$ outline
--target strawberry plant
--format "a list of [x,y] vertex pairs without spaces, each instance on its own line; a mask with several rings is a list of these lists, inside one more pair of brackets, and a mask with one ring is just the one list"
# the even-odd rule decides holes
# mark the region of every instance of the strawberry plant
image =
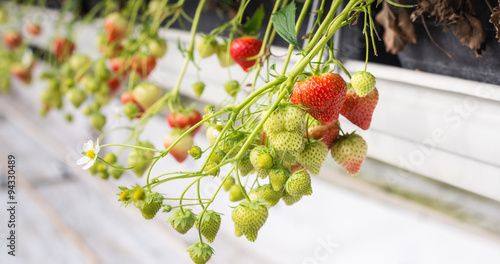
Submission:
[[[270,21],[264,21],[264,11],[260,9],[242,25],[246,7],[250,0],[240,0],[240,6],[232,19],[205,34],[197,33],[207,0],[200,0],[193,18],[183,11],[184,0],[173,3],[167,0],[143,1],[128,1],[122,9],[109,0],[101,4],[102,26],[97,40],[102,57],[95,59],[80,53],[72,35],[72,23],[59,30],[49,46],[54,55],[48,62],[52,67],[42,75],[48,86],[41,96],[45,111],[66,108],[65,101],[70,101],[72,107],[81,109],[95,129],[102,133],[98,138],[113,141],[112,132],[122,129],[129,132],[126,142],[114,142],[100,146],[87,143],[80,163],[103,179],[126,177],[123,171],[130,170],[142,179],[142,185],[120,186],[119,199],[124,206],[135,206],[147,220],[167,213],[170,225],[179,233],[198,232],[200,240],[187,249],[194,263],[206,263],[215,252],[209,244],[215,240],[222,221],[233,220],[236,234],[254,242],[281,200],[288,207],[313,194],[313,178],[320,173],[330,151],[332,159],[349,173],[357,174],[367,154],[367,143],[356,132],[344,133],[339,120],[340,114],[364,130],[368,129],[378,100],[378,91],[375,87],[375,77],[366,70],[351,75],[335,57],[332,37],[336,31],[355,22],[361,16],[365,16],[364,33],[367,43],[374,40],[374,27],[371,11],[373,0],[350,0],[341,8],[341,0],[334,0],[328,8],[322,3],[312,11],[312,0],[305,0],[299,12],[294,1],[275,1]],[[186,87],[198,97],[203,97],[211,87],[202,79],[187,84],[185,80],[189,65],[200,70],[199,61],[211,57],[219,62],[223,78],[225,97],[218,106],[207,105],[203,114],[193,106],[186,106],[179,92]],[[192,22],[189,41],[185,46],[180,41],[177,48],[185,57],[176,80],[160,80],[173,89],[165,91],[156,80],[149,78],[154,71],[162,71],[157,66],[167,51],[167,41],[160,37],[159,30],[163,24],[166,30],[175,22],[185,18]],[[166,114],[163,123],[172,130],[164,134],[163,146],[156,146],[140,137],[153,116]],[[177,163],[192,159],[202,160],[202,165],[189,171],[156,173],[152,168],[165,157],[173,157]],[[129,127],[113,127],[101,110],[111,101],[119,98],[122,103],[121,114],[130,120]],[[222,189],[228,192],[234,209],[229,217],[222,216],[212,204]],[[289,45],[282,65],[272,64],[272,43],[277,36],[283,38]],[[179,197],[159,193],[158,187],[180,179],[189,181]],[[200,184],[214,178],[221,179],[218,188],[206,198],[200,192]],[[316,21],[306,36],[297,36],[308,13],[316,13]],[[22,38],[10,33],[3,38],[7,48],[13,50],[22,48]],[[28,82],[32,76],[20,65],[15,65],[12,75]],[[195,137],[202,127],[206,128],[208,147],[198,146]],[[103,158],[99,156],[99,149],[119,146],[119,151]],[[231,77],[231,70],[246,74],[244,79]],[[340,69],[349,79],[350,85],[335,71]],[[197,197],[187,197],[188,190],[196,188]],[[121,155],[126,156],[127,165],[117,163]],[[81,21],[90,21],[97,12],[92,12]],[[307,39],[307,45],[299,46],[299,38]],[[261,35],[255,34],[261,26],[265,28]]]

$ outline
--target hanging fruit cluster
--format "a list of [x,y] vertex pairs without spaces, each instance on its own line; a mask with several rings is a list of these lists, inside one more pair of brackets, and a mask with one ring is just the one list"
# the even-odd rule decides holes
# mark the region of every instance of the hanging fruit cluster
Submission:
[[[231,215],[236,235],[255,241],[272,208],[281,200],[289,206],[314,193],[310,175],[319,175],[324,162],[329,156],[350,174],[357,174],[367,154],[367,144],[360,134],[343,132],[339,119],[341,115],[363,130],[369,129],[378,98],[375,77],[365,70],[350,74],[334,55],[332,36],[337,30],[354,22],[362,15],[365,19],[364,35],[367,41],[375,36],[371,7],[375,0],[350,0],[340,9],[341,0],[335,0],[327,7],[323,0],[316,11],[311,9],[312,0],[304,0],[298,13],[295,2],[275,1],[270,20],[266,22],[264,8],[259,9],[242,25],[249,0],[240,0],[233,18],[207,34],[197,34],[206,0],[200,0],[192,19],[183,10],[184,0],[171,4],[168,0],[130,1],[122,8],[108,0],[99,6],[103,24],[96,42],[102,56],[96,59],[77,52],[73,27],[78,18],[55,29],[56,35],[51,42],[52,57],[48,62],[51,67],[40,76],[47,82],[47,88],[42,94],[43,114],[54,108],[63,111],[66,102],[82,110],[96,130],[103,131],[100,140],[119,128],[106,126],[106,117],[100,110],[115,97],[121,98],[123,115],[131,120],[130,135],[126,141],[102,145],[88,141],[83,148],[83,157],[77,162],[104,179],[121,177],[126,170],[131,170],[139,177],[145,176],[145,184],[120,188],[119,199],[123,205],[137,207],[146,219],[152,219],[160,211],[170,214],[167,221],[178,233],[185,234],[196,226],[201,240],[187,249],[194,263],[206,263],[214,253],[209,244],[215,240],[223,217],[211,204],[223,188],[229,194],[229,201],[237,202]],[[223,85],[229,99],[217,106],[207,105],[204,115],[193,107],[185,107],[180,98],[180,89],[185,89],[184,78],[189,65],[198,66],[199,60],[216,55],[222,69],[246,72],[245,80],[236,80],[229,77]],[[181,19],[191,20],[192,24],[189,45],[178,44],[178,49],[185,57],[177,81],[165,80],[172,89],[166,92],[148,78],[167,51],[167,42],[158,35],[161,25],[165,30]],[[162,147],[140,139],[147,122],[165,108],[170,109],[165,122],[172,130],[164,138]],[[151,170],[169,154],[179,163],[188,159],[203,160],[202,166],[189,172],[167,172],[158,175]],[[271,46],[276,33],[290,44],[283,65],[269,65]],[[179,198],[158,193],[157,187],[179,179],[191,180]],[[316,13],[316,22],[305,37],[307,45],[300,49],[297,35],[306,15]],[[221,178],[219,188],[209,197],[203,197],[199,190],[201,179]],[[23,38],[18,31],[3,33],[6,50],[22,49]],[[29,81],[32,64],[13,65],[11,71],[13,76]],[[204,125],[210,146],[202,148],[196,144],[194,137]],[[207,87],[201,79],[190,85],[198,97],[202,96]],[[34,36],[41,33],[41,25],[27,24],[27,31]],[[99,156],[99,150],[109,147],[119,147],[120,151]],[[117,158],[127,154],[127,166],[120,165]],[[196,197],[185,197],[194,186],[198,186]],[[335,69],[341,69],[350,79],[348,84]],[[91,12],[82,21],[90,21],[97,12]],[[262,25],[266,28],[262,36],[255,34]],[[292,56],[298,62],[289,66]],[[69,5],[61,11],[72,11]],[[259,78],[265,82],[260,87]],[[246,77],[252,80],[246,85]]]

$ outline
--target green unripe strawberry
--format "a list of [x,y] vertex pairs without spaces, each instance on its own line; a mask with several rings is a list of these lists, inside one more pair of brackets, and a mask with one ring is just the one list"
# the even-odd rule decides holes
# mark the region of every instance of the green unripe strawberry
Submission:
[[146,83],[141,83],[135,87],[133,91],[132,92],[132,97],[134,98],[135,102],[137,102],[141,108],[142,109],[147,109],[153,105],[157,100],[161,98],[163,93],[162,89],[158,86],[152,83],[150,83],[144,82]]
[[231,176],[230,176],[224,181],[223,186],[223,187],[225,191],[229,191],[232,186],[235,185],[235,178]]
[[281,132],[277,133],[268,135],[270,141],[273,147],[277,150],[282,152],[285,151],[289,153],[290,155],[295,156],[299,154],[305,147],[305,143],[303,138],[303,134],[294,133],[290,132]]
[[104,163],[100,162],[97,165],[97,172],[102,172],[107,171],[108,166]]
[[140,200],[144,200],[146,198],[146,194],[144,190],[141,188],[136,188],[133,193],[132,195],[133,199],[138,201]]
[[141,111],[140,109],[135,103],[129,102],[130,103],[126,103],[123,107],[123,111],[125,115],[130,119],[128,120],[132,120],[136,117],[140,115]]
[[216,212],[212,210],[209,210],[204,213],[200,213],[200,214],[196,223],[195,224],[196,228],[199,228],[199,222],[201,222],[201,224],[200,233],[206,238],[208,242],[212,243],[214,240],[218,232],[221,222],[221,214]]
[[106,171],[99,171],[98,174],[101,179],[106,180],[109,178],[109,173]]
[[212,162],[210,163],[206,166],[205,167],[204,171],[207,172],[211,171],[210,172],[209,175],[216,176],[219,174],[220,170],[220,168],[215,168],[219,165],[216,163]]
[[240,229],[236,226],[235,227],[235,236],[237,237],[241,237],[243,234]]
[[[140,149],[135,149],[135,148],[130,151],[127,161],[127,162],[130,167],[136,167],[132,169],[135,174],[139,177],[141,177],[148,168],[149,170],[150,164],[151,166],[152,161],[144,162],[147,160],[153,158],[155,153],[151,151],[147,151]],[[138,145],[139,146],[147,148],[154,148],[154,145],[149,142],[145,141],[146,142],[139,142]]]
[[[110,166],[108,169],[108,172],[113,178],[118,180],[123,175],[124,171],[120,169],[115,168]],[[120,166],[117,164],[115,164],[115,166]]]
[[269,172],[269,177],[272,187],[275,191],[279,191],[282,190],[289,176],[288,175],[290,174],[289,169],[281,165],[275,165]]
[[329,151],[327,145],[320,141],[313,141],[305,146],[304,150],[296,156],[297,161],[309,171],[313,175],[318,175],[322,166],[328,155]]
[[375,87],[376,83],[376,79],[375,78],[371,73],[364,71],[359,71],[355,73],[354,73],[351,78],[351,83],[352,87],[355,91],[358,96],[363,97],[370,93]]
[[268,216],[268,212],[267,207],[263,204],[259,202],[255,201],[247,202],[249,201],[243,201],[233,210],[232,215],[232,219],[236,227],[245,235],[248,240],[254,242],[257,238],[258,232],[263,225],[266,221]]
[[214,37],[208,36],[202,36],[198,38],[197,39],[195,43],[196,48],[201,58],[206,58],[216,53],[218,49],[218,45],[217,41]]
[[164,56],[166,54],[167,50],[167,43],[164,39],[156,38],[152,38],[147,41],[147,46],[151,56],[155,57],[156,58],[160,58]]
[[277,204],[279,201],[282,195],[280,192],[275,191],[271,185],[272,184],[266,184],[254,189],[252,189],[249,193],[249,198],[253,201],[259,201],[265,204],[268,208],[273,206]]
[[101,104],[100,103],[96,101],[92,101],[89,106],[88,106],[91,112],[91,113],[99,111],[101,107]]
[[245,197],[241,190],[239,185],[235,184],[234,184],[230,187],[229,192],[229,200],[233,202],[239,201],[245,198]]
[[66,95],[69,100],[75,107],[75,108],[79,108],[82,103],[86,100],[87,96],[87,94],[83,90],[76,88],[71,88],[66,94]]
[[218,148],[216,148],[212,154],[209,159],[209,162],[217,164],[220,164],[222,160],[223,160],[226,155],[226,153]]
[[262,153],[258,158],[258,163],[257,163],[259,168],[264,169],[270,169],[273,165],[273,159],[271,155],[267,153]]
[[81,79],[82,84],[89,93],[92,94],[96,93],[100,90],[101,84],[101,82],[96,78],[92,76],[88,75],[84,77],[83,77],[82,81]]
[[[272,146],[279,151],[287,151],[294,156],[301,152],[304,147],[303,136],[306,130],[305,116],[305,112],[298,108],[288,103],[283,103],[278,106],[278,108],[274,109],[264,124],[264,131]],[[263,113],[264,117],[268,113]]]
[[199,81],[193,84],[193,90],[196,95],[198,98],[201,97],[202,94],[205,88],[205,84],[203,82]]
[[311,181],[310,175],[307,171],[303,170],[300,170],[295,172],[290,176],[285,184],[285,188],[287,193],[294,196],[310,195],[312,194]]
[[215,143],[217,138],[220,133],[221,132],[217,130],[215,126],[209,126],[206,131],[206,136],[209,143],[209,144],[213,144]]
[[218,50],[217,52],[217,56],[221,67],[228,67],[233,65],[237,63],[231,58],[229,51],[227,47],[227,43],[223,43],[225,44],[220,45]]
[[127,190],[125,190],[121,192],[119,196],[119,198],[121,201],[125,201],[124,202],[129,200],[130,198],[130,192]]
[[160,209],[162,203],[158,200],[154,199],[149,203],[143,203],[140,209],[142,215],[145,219],[149,220],[154,218],[154,217]]
[[247,156],[245,156],[238,162],[237,166],[241,176],[245,176],[252,172],[254,169],[249,157]]
[[289,194],[285,192],[281,198],[285,204],[289,206],[294,204],[301,200],[301,198],[304,196],[294,196]]
[[187,233],[193,226],[195,223],[197,217],[196,216],[192,211],[191,209],[176,209],[173,213],[168,219],[167,222],[170,223],[175,230],[180,233],[183,234]]
[[98,131],[102,131],[102,129],[106,123],[106,116],[98,112],[91,115],[90,120],[91,126]]
[[66,113],[65,118],[67,122],[72,122],[73,120],[73,116],[71,114],[67,114]]
[[202,155],[202,151],[200,147],[198,146],[192,146],[194,147],[190,150],[188,152],[191,157],[196,160],[200,159]]
[[71,56],[68,61],[70,66],[73,71],[78,72],[82,71],[82,69],[89,68],[90,68],[91,60],[92,59],[88,56],[84,54],[75,54]]
[[202,242],[198,242],[190,246],[187,250],[189,253],[191,259],[192,259],[195,264],[204,264],[208,262],[211,257],[214,253],[212,248],[207,244]]
[[230,80],[224,83],[224,88],[227,93],[232,97],[235,98],[238,93],[240,89],[240,87],[239,83],[235,80]]
[[267,169],[259,169],[261,170],[257,170],[257,176],[262,179],[264,179],[268,177],[269,175],[269,171],[271,170]]
[[111,75],[111,73],[109,69],[107,68],[105,59],[100,59],[96,61],[94,67],[94,72],[97,78],[98,78],[102,81],[106,81],[110,79]]
[[[272,166],[273,160],[271,155],[269,154],[271,151],[270,149],[264,146],[257,146],[251,150],[249,157],[251,163],[256,170],[267,169],[271,168]],[[259,160],[261,156],[263,156],[260,161],[259,165]],[[269,162],[271,163],[269,167]]]
[[117,158],[115,154],[111,152],[110,152],[106,154],[104,158],[105,161],[111,164],[113,164],[117,162]]

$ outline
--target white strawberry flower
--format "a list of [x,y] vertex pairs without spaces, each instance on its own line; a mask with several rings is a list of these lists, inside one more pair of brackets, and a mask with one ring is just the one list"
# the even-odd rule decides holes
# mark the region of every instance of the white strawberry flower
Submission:
[[93,166],[98,156],[100,149],[99,143],[99,139],[98,138],[95,147],[92,140],[90,140],[84,144],[82,148],[83,150],[82,154],[86,155],[77,160],[77,165],[84,165],[82,169],[86,170]]

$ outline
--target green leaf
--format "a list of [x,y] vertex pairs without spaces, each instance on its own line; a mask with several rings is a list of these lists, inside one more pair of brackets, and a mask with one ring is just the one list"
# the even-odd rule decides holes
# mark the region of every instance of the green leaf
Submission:
[[275,13],[272,17],[272,22],[276,31],[284,40],[298,48],[297,36],[295,30],[295,15],[296,7],[294,2],[292,2],[284,8]]
[[265,13],[264,6],[261,4],[252,17],[242,26],[242,30],[248,34],[253,35],[260,29],[262,21],[264,20]]

